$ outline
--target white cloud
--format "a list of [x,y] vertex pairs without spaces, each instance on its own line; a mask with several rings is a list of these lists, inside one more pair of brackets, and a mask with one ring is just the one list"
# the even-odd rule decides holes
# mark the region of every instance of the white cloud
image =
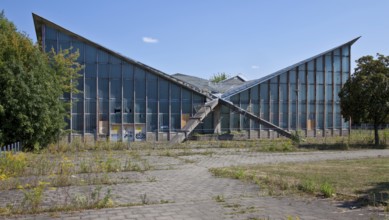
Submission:
[[253,65],[250,67],[253,69],[259,69],[259,66]]
[[148,37],[143,37],[142,39],[144,43],[158,43],[159,40],[154,38]]

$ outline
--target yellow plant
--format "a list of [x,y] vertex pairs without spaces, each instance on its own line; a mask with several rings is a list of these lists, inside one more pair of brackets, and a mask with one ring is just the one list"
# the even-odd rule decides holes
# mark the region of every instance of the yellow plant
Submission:
[[0,157],[0,172],[1,170],[0,180],[9,178],[10,177],[19,176],[23,175],[24,172],[27,165],[27,162],[25,153],[20,153],[6,152],[4,157]]

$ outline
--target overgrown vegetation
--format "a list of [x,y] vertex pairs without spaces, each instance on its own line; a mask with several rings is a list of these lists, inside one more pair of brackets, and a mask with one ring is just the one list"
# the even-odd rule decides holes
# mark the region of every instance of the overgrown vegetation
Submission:
[[372,56],[363,56],[356,61],[357,65],[354,73],[346,82],[339,93],[341,112],[342,116],[348,121],[352,119],[354,123],[369,123],[373,125],[374,129],[375,145],[380,145],[378,131],[380,125],[383,125],[389,122],[389,107],[388,103],[389,99],[389,56],[385,56],[381,54],[377,54],[377,60]]
[[211,82],[216,83],[220,82],[229,78],[230,76],[230,75],[224,72],[219,73],[215,74],[214,74],[210,79]]
[[232,178],[244,181],[249,181],[258,184],[263,192],[270,195],[305,194],[314,196],[333,197],[342,200],[348,200],[352,199],[358,202],[362,202],[373,205],[382,204],[387,204],[389,201],[389,186],[387,176],[389,169],[389,158],[374,158],[370,159],[325,161],[310,163],[288,163],[268,165],[244,166],[221,168],[213,168],[209,170],[216,176]]
[[25,149],[34,149],[47,146],[47,144],[54,142],[66,124],[64,120],[67,116],[70,104],[60,100],[60,96],[69,92],[77,92],[76,88],[78,73],[82,67],[76,61],[79,54],[78,52],[71,53],[70,50],[61,50],[56,53],[53,51],[47,54],[42,51],[39,45],[34,45],[29,37],[25,34],[18,31],[14,24],[5,17],[4,12],[0,12],[0,19],[0,110],[0,146],[18,141],[22,141]]

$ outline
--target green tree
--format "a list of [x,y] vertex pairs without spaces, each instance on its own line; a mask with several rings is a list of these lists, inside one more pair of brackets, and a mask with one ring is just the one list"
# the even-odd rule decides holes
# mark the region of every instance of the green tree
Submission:
[[341,113],[348,122],[351,119],[354,123],[371,123],[374,127],[374,133],[375,145],[379,145],[379,136],[378,132],[379,126],[389,122],[389,57],[377,53],[377,60],[372,56],[364,56],[358,59],[354,74],[349,78],[339,93],[341,110]]
[[79,53],[71,53],[67,50],[61,51],[57,54],[53,52],[48,54],[41,51],[39,45],[34,45],[31,40],[25,34],[18,32],[13,23],[6,19],[3,12],[0,15],[0,123],[0,145],[22,140],[24,147],[31,149],[39,146],[43,147],[54,141],[61,130],[66,125],[64,119],[68,113],[69,105],[60,100],[61,95],[72,90],[76,85],[75,81],[71,83],[71,79],[76,77],[76,72],[80,70],[81,66],[75,62]]
[[218,73],[213,75],[210,79],[211,82],[217,83],[227,79],[231,76],[230,75],[226,73],[222,72],[223,73]]

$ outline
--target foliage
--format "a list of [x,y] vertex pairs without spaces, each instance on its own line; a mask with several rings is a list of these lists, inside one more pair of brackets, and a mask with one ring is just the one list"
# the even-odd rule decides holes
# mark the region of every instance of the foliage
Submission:
[[0,89],[0,145],[18,141],[22,141],[25,149],[32,149],[46,146],[55,140],[61,130],[66,124],[64,120],[70,106],[58,98],[66,92],[73,91],[76,85],[76,79],[71,83],[71,79],[75,79],[81,66],[75,62],[78,56],[78,52],[72,53],[68,50],[59,51],[57,55],[54,51],[48,54],[41,51],[39,45],[34,45],[31,40],[25,34],[18,32],[14,24],[6,19],[3,12],[0,15]]
[[341,113],[346,120],[352,119],[354,123],[371,123],[374,125],[375,135],[375,144],[379,145],[379,138],[378,131],[379,125],[389,122],[389,62],[389,57],[377,53],[377,60],[372,56],[364,56],[358,59],[354,74],[349,78],[339,93],[341,109]]
[[210,79],[211,82],[216,83],[220,82],[229,78],[230,76],[230,75],[224,72],[220,73],[218,73],[213,75]]
[[5,156],[1,155],[0,156],[0,181],[3,180],[7,179],[11,177],[19,176],[23,174],[25,170],[27,165],[26,156],[24,153],[21,153],[15,154],[11,152],[5,152]]

